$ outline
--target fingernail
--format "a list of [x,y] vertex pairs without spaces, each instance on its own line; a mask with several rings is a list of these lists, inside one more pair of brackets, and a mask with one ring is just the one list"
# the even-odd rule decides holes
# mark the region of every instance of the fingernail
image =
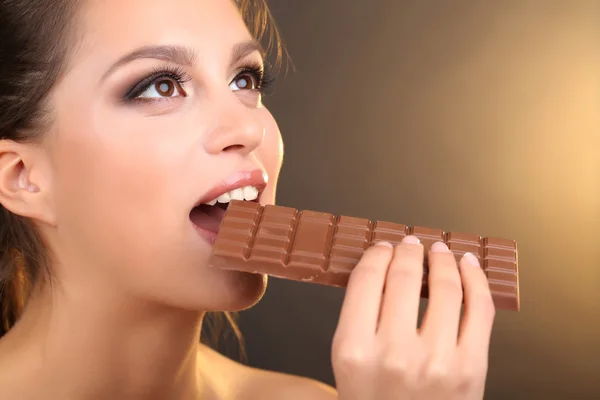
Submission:
[[475,255],[469,252],[468,252],[464,254],[463,257],[468,263],[469,264],[476,267],[480,267],[479,261]]
[[435,242],[431,247],[431,251],[434,252],[445,252],[449,251],[448,246],[443,242]]
[[393,246],[390,242],[384,241],[379,241],[375,243],[374,246],[381,246],[386,247],[393,248]]
[[402,243],[413,244],[420,244],[420,240],[415,236],[414,235],[410,235],[408,236],[407,236],[402,239]]

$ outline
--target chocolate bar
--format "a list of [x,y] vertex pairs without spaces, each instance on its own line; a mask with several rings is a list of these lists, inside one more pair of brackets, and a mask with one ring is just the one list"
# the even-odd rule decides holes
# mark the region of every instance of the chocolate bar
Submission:
[[520,311],[517,246],[514,240],[478,236],[473,234],[446,232],[442,230],[380,221],[372,222],[366,219],[305,210],[299,211],[293,208],[273,205],[262,206],[258,203],[232,200],[225,213],[214,245],[209,264],[214,267],[225,269],[267,274],[275,277],[341,287],[346,287],[351,272],[366,249],[379,241],[387,241],[395,245],[408,235],[413,235],[419,238],[424,247],[425,261],[421,297],[428,298],[427,254],[432,244],[438,241],[444,241],[458,260],[467,252],[473,253],[478,259],[486,274],[496,308]]

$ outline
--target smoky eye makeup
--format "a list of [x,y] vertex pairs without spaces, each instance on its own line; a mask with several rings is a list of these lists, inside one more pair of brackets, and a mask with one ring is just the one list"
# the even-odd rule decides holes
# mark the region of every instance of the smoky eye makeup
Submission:
[[[157,100],[173,97],[173,94],[179,94],[175,97],[186,97],[187,93],[184,88],[186,83],[188,83],[192,78],[182,66],[163,65],[159,67],[155,67],[152,71],[142,78],[139,78],[127,87],[121,97],[123,102],[128,103]],[[153,91],[156,97],[150,97],[146,94]]]
[[239,82],[238,86],[240,90],[252,90],[260,92],[263,95],[270,93],[275,82],[275,78],[269,66],[261,62],[254,61],[246,63],[242,67],[237,69],[233,78],[230,84],[230,88],[233,83]]
[[[187,97],[186,85],[193,79],[186,69],[180,66],[166,64],[154,68],[144,76],[136,79],[124,89],[120,99],[126,104],[143,103],[170,100],[177,98]],[[270,68],[262,62],[256,60],[247,62],[235,70],[233,77],[229,83],[229,87],[234,91],[256,92],[262,95],[270,93],[275,80]]]

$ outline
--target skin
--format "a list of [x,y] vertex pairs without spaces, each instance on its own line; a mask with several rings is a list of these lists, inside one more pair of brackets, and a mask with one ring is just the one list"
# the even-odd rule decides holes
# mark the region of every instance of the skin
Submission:
[[[249,63],[262,63],[260,51],[251,51],[232,61],[233,48],[252,39],[232,2],[211,0],[108,0],[87,2],[78,21],[82,35],[65,76],[51,92],[53,120],[40,144],[0,143],[0,201],[8,210],[34,220],[52,252],[54,284],[37,287],[22,318],[0,342],[0,399],[193,399],[338,399],[336,390],[309,379],[254,369],[236,363],[198,343],[203,316],[208,310],[235,311],[251,307],[264,295],[267,277],[207,268],[210,244],[201,239],[189,220],[189,210],[211,188],[235,172],[262,168],[270,177],[260,203],[272,205],[284,149],[275,119],[261,103],[259,91],[239,88],[238,72]],[[454,398],[471,399],[482,398],[494,308],[483,272],[463,259],[458,267],[447,251],[431,253],[431,299],[424,326],[418,332],[416,325],[424,248],[409,239],[394,249],[386,244],[370,247],[352,275],[333,344],[332,358],[340,399]],[[157,101],[126,104],[121,100],[126,89],[162,66],[183,69],[190,78],[167,97],[152,89],[144,95]],[[147,45],[173,45],[189,47],[197,57],[187,66],[150,58],[133,60],[112,70],[111,66],[129,52]],[[456,342],[463,285],[465,290],[465,316]],[[389,289],[382,296],[384,281]]]

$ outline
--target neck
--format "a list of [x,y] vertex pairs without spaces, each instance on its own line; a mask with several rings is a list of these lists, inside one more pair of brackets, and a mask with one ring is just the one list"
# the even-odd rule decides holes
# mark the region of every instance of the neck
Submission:
[[96,286],[89,285],[84,291],[80,285],[76,292],[64,287],[38,290],[31,299],[20,321],[9,333],[15,354],[27,354],[27,367],[37,366],[37,382],[48,382],[42,386],[48,398],[93,399],[120,398],[135,399],[192,399],[209,397],[212,390],[208,377],[201,373],[204,361],[199,340],[204,313],[161,307],[123,296],[105,287],[101,290]]

